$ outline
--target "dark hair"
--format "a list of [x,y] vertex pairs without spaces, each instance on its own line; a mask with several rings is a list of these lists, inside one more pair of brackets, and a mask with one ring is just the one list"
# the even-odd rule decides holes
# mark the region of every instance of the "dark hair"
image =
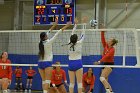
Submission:
[[74,52],[75,51],[74,47],[78,39],[78,38],[77,34],[72,34],[74,35],[71,35],[70,39],[70,43],[68,45],[72,43],[71,48],[70,46],[70,50],[72,47]]
[[[57,65],[59,64],[60,66],[60,62],[58,61],[54,64]],[[56,66],[53,66],[53,69],[56,69]]]
[[5,53],[3,52],[2,52],[0,58],[2,58],[2,55]]
[[117,40],[113,38],[112,41],[112,46],[113,46],[118,43],[118,40]]
[[29,69],[33,67],[31,66],[30,66]]
[[[2,58],[2,56],[5,52],[5,51],[1,53],[0,58]],[[8,56],[8,53],[7,54]]]
[[43,31],[40,35],[39,50],[39,59],[44,59],[44,54],[45,54],[43,41],[45,41],[45,39],[46,33],[44,32]]
[[[92,69],[92,71],[91,75],[93,76],[93,69],[91,67],[89,68],[88,69],[89,72],[89,69]],[[87,74],[88,76],[88,73]]]

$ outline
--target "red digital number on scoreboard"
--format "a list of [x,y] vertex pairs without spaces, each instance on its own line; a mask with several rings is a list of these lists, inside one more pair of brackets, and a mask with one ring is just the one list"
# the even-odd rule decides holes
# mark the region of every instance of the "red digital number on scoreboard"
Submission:
[[37,10],[37,14],[40,15],[44,15],[44,8],[38,8]]
[[62,3],[61,0],[51,0],[52,2],[52,4],[61,4]]
[[36,17],[36,22],[39,23],[40,23],[40,17]]
[[72,14],[72,8],[64,8],[64,14]]
[[46,4],[62,4],[62,0],[47,0]]

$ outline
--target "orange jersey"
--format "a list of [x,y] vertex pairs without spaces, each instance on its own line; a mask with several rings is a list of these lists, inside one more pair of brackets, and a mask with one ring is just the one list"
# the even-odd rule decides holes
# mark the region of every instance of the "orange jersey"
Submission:
[[28,75],[26,76],[31,76],[31,77],[35,75],[36,73],[36,71],[32,69],[29,69],[24,72]]
[[92,88],[93,89],[95,81],[95,76],[94,75],[90,77],[88,77],[87,73],[85,73],[83,74],[82,83],[84,88],[86,88],[87,85],[90,85],[90,92]]
[[58,72],[55,70],[52,71],[51,83],[54,84],[58,85],[62,83],[64,82],[62,81],[66,81],[66,74],[64,70],[62,69],[61,68],[59,72]]
[[14,72],[14,73],[16,76],[17,77],[22,77],[22,68],[17,68],[19,69],[16,68]]
[[104,62],[114,62],[114,57],[115,51],[114,47],[109,48],[108,44],[107,44],[105,39],[104,32],[102,30],[101,35],[102,44],[104,48],[104,49],[102,57],[103,58],[99,61]]
[[[12,79],[12,67],[10,66],[4,66],[0,65],[0,78],[5,78]],[[7,59],[6,62],[3,62],[1,58],[0,60],[0,64],[11,64],[11,61]]]

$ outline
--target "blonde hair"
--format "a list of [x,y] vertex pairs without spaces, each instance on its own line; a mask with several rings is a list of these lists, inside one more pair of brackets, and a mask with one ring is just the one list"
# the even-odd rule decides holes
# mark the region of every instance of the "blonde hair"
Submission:
[[60,62],[58,61],[54,64],[60,64]]
[[116,45],[118,43],[118,39],[117,41],[114,37],[112,40],[112,46]]

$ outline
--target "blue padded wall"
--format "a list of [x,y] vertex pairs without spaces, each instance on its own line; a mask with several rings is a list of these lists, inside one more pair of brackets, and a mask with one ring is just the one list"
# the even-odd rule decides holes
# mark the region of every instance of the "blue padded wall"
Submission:
[[[115,93],[139,93],[140,91],[140,69],[121,68],[114,68],[112,73],[111,74],[109,78],[109,81],[112,86],[113,89]],[[16,55],[10,54],[9,57],[13,64],[15,63],[22,64],[37,64],[38,57],[35,55]],[[101,71],[101,68],[93,68],[94,73],[96,77],[95,85],[93,93],[105,93],[104,87],[103,86],[99,80],[100,75]],[[41,79],[39,74],[38,71],[37,67],[33,67],[33,69],[37,71],[37,74],[34,76],[32,89],[35,90],[41,90]],[[92,56],[83,56],[83,64],[86,65],[92,65],[93,63],[93,62],[97,61],[102,57],[98,55],[94,56],[96,55]],[[60,60],[61,64],[67,64],[68,60],[68,56],[60,55],[55,55],[54,58],[53,63]],[[136,57],[132,56],[130,57],[126,57],[126,65],[135,65],[136,63]],[[122,65],[122,56],[116,56],[115,59],[115,65]],[[23,71],[23,76],[22,74],[23,80],[23,84],[25,87],[26,83],[26,77],[25,70],[29,67],[22,67]],[[15,76],[13,75],[12,81],[11,88],[14,89]],[[62,68],[66,71],[67,75],[67,78],[69,82],[68,72],[68,69],[65,67]],[[87,71],[88,68],[84,68],[84,72]],[[77,89],[75,86],[75,93],[77,93]],[[16,67],[13,67],[13,71],[15,68]]]

